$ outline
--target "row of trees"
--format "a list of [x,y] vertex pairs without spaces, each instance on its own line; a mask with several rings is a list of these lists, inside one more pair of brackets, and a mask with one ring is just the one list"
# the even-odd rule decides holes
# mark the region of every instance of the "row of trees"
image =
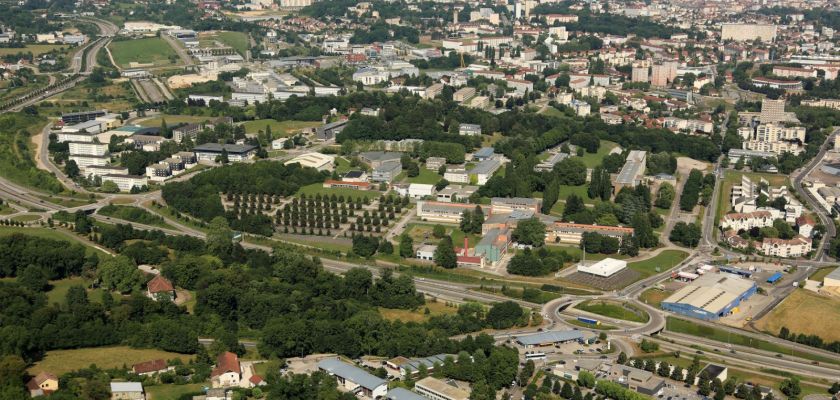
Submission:
[[711,173],[704,176],[702,172],[696,169],[692,169],[684,186],[680,201],[680,209],[684,211],[692,211],[695,206],[699,203],[708,207],[715,184],[715,177]]

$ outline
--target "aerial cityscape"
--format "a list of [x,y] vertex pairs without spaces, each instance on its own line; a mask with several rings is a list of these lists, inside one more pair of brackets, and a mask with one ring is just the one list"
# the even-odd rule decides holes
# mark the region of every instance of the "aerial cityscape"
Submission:
[[840,400],[840,4],[835,0],[368,0],[19,0],[0,3],[0,400],[356,400]]

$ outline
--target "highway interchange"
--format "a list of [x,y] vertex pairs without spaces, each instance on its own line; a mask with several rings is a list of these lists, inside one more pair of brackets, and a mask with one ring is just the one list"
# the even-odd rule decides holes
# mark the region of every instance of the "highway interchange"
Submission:
[[[768,335],[740,330],[713,323],[715,328],[786,346],[797,351],[836,360],[834,364],[824,363],[818,365],[807,359],[786,355],[781,355],[743,346],[731,345],[693,336],[687,336],[671,332],[666,329],[667,312],[650,306],[637,299],[643,291],[670,277],[672,272],[690,264],[711,260],[711,251],[718,244],[714,236],[715,218],[715,207],[706,207],[703,219],[703,235],[701,244],[695,249],[691,249],[687,258],[680,264],[637,282],[623,289],[594,296],[565,295],[543,305],[517,300],[521,305],[541,313],[545,320],[541,326],[499,333],[496,338],[502,341],[515,336],[546,330],[580,329],[569,324],[565,321],[586,314],[574,308],[575,304],[590,299],[603,299],[627,302],[649,314],[649,321],[643,324],[598,317],[619,328],[607,333],[619,350],[631,355],[635,352],[632,344],[645,335],[660,343],[663,349],[694,353],[698,345],[714,351],[714,357],[734,366],[750,369],[768,368],[828,380],[840,378],[840,358],[837,354],[782,340]],[[91,211],[92,217],[103,222],[129,224],[137,229],[158,230],[174,235],[186,235],[204,238],[206,233],[163,215],[164,221],[175,229],[166,229],[103,216],[94,212],[118,198],[132,197],[134,205],[160,215],[154,208],[147,206],[152,201],[163,203],[159,191],[136,195],[96,195],[95,203],[74,207],[65,207],[45,200],[49,195],[13,183],[0,177],[0,197],[27,208],[38,210],[46,218],[61,210],[73,213],[78,210]],[[441,300],[455,302],[473,301],[488,303],[511,300],[503,296],[478,291],[475,285],[415,277],[414,282],[418,291]],[[829,241],[836,234],[832,220],[802,186],[803,179],[818,166],[826,151],[825,147],[811,163],[791,175],[794,189],[803,196],[828,229],[814,260],[794,260],[791,264],[802,266],[833,265],[825,253]],[[96,54],[116,32],[116,27],[101,20],[90,20],[99,26],[103,33],[100,38],[88,43],[89,51],[79,51],[72,64],[73,71],[82,74],[89,73],[96,64]],[[49,159],[47,152],[49,125],[42,134],[39,161],[71,191],[78,193],[88,193],[66,177]],[[342,261],[321,257],[325,270],[340,273],[362,266],[379,274],[381,267]],[[721,194],[723,171],[717,163],[713,170],[717,177],[712,203],[716,205]],[[795,280],[803,279],[810,273],[810,268],[799,268],[796,272]],[[789,287],[778,293],[778,300],[769,305],[768,310],[795,288]],[[243,241],[242,246],[270,251],[271,248]],[[58,93],[57,90],[45,94],[27,104],[31,104]],[[741,255],[720,249],[724,255],[736,257]],[[578,357],[568,354],[565,358]],[[839,132],[835,130],[829,139]],[[85,63],[81,59],[83,54],[86,58]]]

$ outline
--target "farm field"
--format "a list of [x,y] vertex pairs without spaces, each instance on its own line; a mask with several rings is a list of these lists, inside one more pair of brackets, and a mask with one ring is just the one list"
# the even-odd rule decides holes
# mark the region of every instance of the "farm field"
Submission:
[[187,355],[152,349],[136,349],[126,346],[115,346],[111,347],[104,347],[48,351],[43,359],[35,364],[27,370],[32,376],[45,371],[58,375],[75,370],[88,367],[93,363],[101,368],[120,368],[125,365],[130,366],[135,363],[157,359],[170,359],[179,358],[186,362],[192,357]]
[[279,121],[272,119],[257,119],[259,120],[246,121],[242,123],[247,134],[252,134],[257,133],[262,130],[265,131],[266,127],[270,127],[274,139],[291,136],[302,129],[309,128],[313,128],[321,125],[321,123],[317,121],[301,121],[293,120]]
[[111,42],[108,46],[115,61],[120,68],[134,68],[131,63],[150,64],[157,66],[176,65],[180,60],[176,53],[166,41],[157,37],[129,40]]
[[773,335],[777,335],[782,327],[786,327],[792,332],[797,334],[802,333],[809,335],[813,334],[823,338],[824,342],[840,341],[840,299],[821,296],[803,289],[799,289],[793,292],[769,313],[754,324],[757,328]]

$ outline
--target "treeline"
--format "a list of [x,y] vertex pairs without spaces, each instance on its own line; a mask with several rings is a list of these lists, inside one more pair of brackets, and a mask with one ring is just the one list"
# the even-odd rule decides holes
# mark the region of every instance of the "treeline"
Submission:
[[70,276],[78,276],[87,265],[88,259],[85,254],[85,247],[79,244],[71,244],[65,241],[54,240],[17,233],[0,238],[0,278],[25,276],[29,274],[38,274],[49,280],[61,279]]
[[631,33],[643,38],[668,38],[673,34],[682,32],[682,30],[655,22],[648,18],[632,18],[621,15],[609,13],[594,14],[587,10],[583,11],[575,11],[570,9],[567,4],[559,3],[555,4],[543,4],[536,7],[532,10],[532,14],[541,15],[537,17],[545,23],[543,15],[556,13],[575,14],[579,17],[578,22],[566,23],[562,24],[570,31],[597,32],[613,35],[626,36]]
[[704,176],[702,172],[696,169],[692,169],[684,186],[680,201],[680,209],[684,211],[691,211],[702,200],[702,205],[708,205],[715,185],[715,179],[714,174],[710,173]]
[[783,326],[780,330],[778,337],[782,339],[791,341],[813,347],[824,349],[836,353],[840,353],[840,341],[827,342],[819,336],[814,334],[808,335],[800,333],[791,332],[788,328]]
[[[162,196],[167,204],[179,211],[207,221],[219,216],[226,216],[219,193],[256,193],[280,196],[288,196],[294,194],[302,186],[323,181],[327,175],[314,169],[301,167],[297,164],[286,166],[279,162],[268,161],[249,164],[235,164],[213,169],[197,175],[186,181],[171,183],[163,187]],[[238,224],[231,215],[228,223],[238,225],[243,230],[249,232],[265,232],[266,227],[271,229],[271,218],[256,219],[247,224]]]
[[356,29],[349,41],[354,44],[367,44],[377,42],[385,42],[395,40],[400,40],[415,44],[419,42],[419,32],[415,29],[408,26],[392,25],[382,22],[367,26],[363,29]]
[[525,249],[524,251],[516,253],[507,266],[507,272],[511,274],[529,276],[542,276],[552,272],[556,272],[567,262],[575,261],[575,258],[564,251],[548,251],[544,245],[535,250]]

